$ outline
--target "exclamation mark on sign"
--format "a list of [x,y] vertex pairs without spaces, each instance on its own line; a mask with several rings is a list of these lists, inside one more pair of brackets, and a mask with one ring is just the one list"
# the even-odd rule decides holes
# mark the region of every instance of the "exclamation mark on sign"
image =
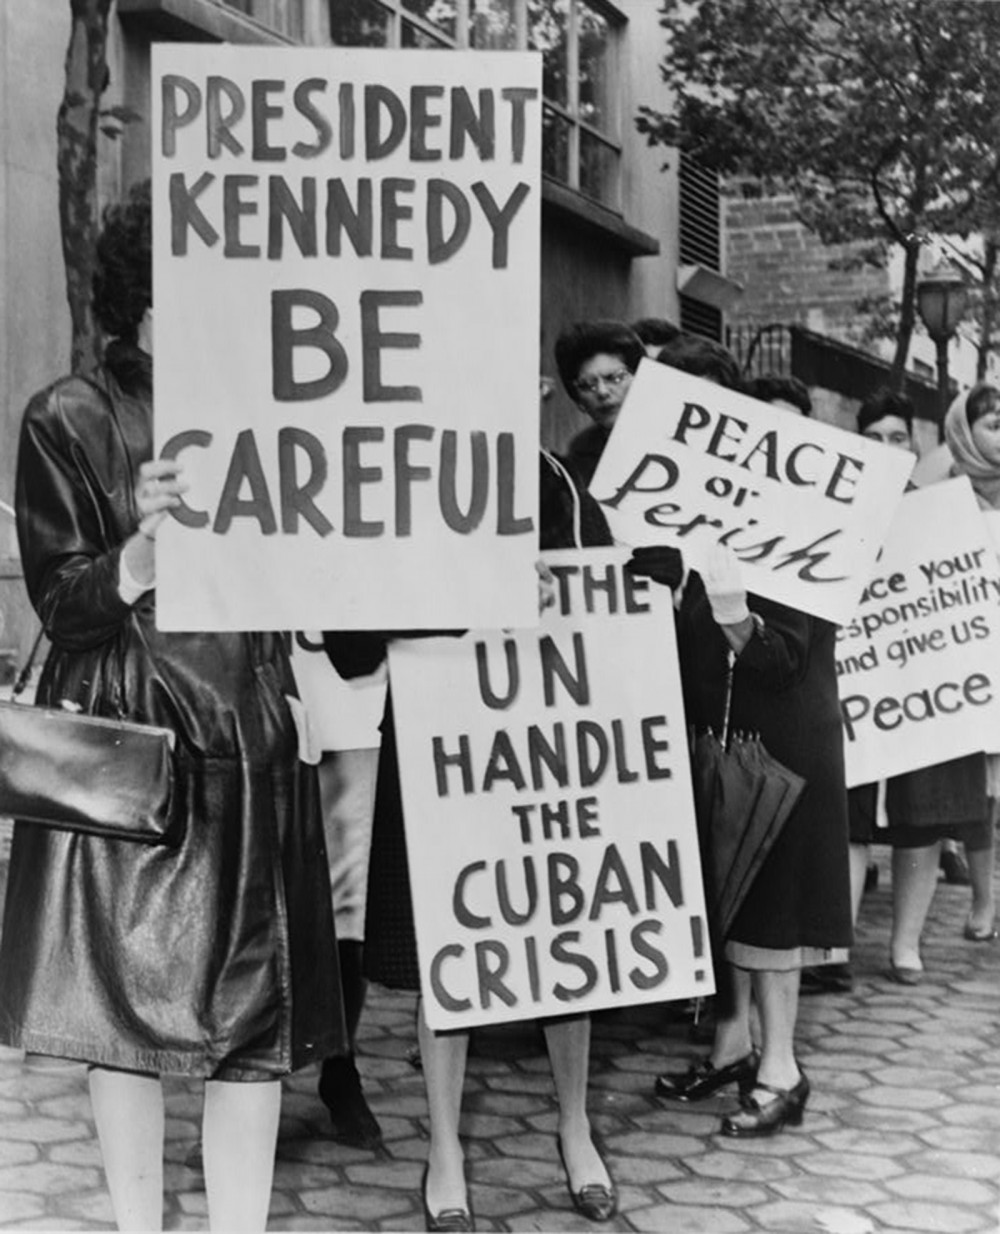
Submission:
[[[704,931],[702,918],[695,916],[690,919],[690,924],[694,955],[696,959],[701,959],[704,954]],[[704,981],[706,973],[704,968],[696,968],[694,972],[695,981]]]

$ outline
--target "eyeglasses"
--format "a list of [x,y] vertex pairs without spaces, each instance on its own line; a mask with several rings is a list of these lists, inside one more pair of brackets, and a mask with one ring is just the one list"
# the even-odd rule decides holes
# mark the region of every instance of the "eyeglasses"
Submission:
[[608,374],[598,374],[592,377],[579,380],[575,383],[576,391],[581,394],[594,394],[602,383],[611,388],[616,389],[632,376],[629,370],[622,368]]

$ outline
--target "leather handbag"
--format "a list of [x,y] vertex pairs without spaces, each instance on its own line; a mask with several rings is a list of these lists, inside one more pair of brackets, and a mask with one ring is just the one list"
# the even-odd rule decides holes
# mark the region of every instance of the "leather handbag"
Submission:
[[[174,806],[173,732],[169,729],[64,709],[28,705],[13,701],[0,703],[0,815],[50,828],[154,845],[179,844],[180,820]],[[23,689],[38,640],[14,688],[15,698]]]

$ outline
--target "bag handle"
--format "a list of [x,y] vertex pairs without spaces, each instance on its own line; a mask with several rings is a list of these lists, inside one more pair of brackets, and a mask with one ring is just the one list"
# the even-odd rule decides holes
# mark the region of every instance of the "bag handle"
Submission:
[[736,652],[730,647],[727,653],[727,664],[726,687],[721,742],[723,748],[728,749],[733,688],[734,670],[736,659]]
[[44,628],[40,627],[37,633],[23,665],[14,682],[11,693],[12,701],[16,701],[26,688],[44,633]]
[[560,477],[569,489],[573,508],[573,531],[574,547],[583,548],[582,531],[582,504],[576,484],[566,468],[556,456],[543,448],[541,452],[543,457]]

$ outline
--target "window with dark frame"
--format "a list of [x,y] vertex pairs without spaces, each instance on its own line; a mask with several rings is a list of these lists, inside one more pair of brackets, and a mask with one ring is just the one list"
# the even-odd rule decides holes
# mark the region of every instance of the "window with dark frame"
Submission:
[[554,179],[617,212],[621,212],[621,85],[620,46],[625,17],[606,0],[329,0],[333,43],[346,46],[377,46],[411,48],[472,48],[486,50],[534,49],[543,52],[543,170]]
[[305,25],[304,0],[221,0],[224,6],[238,11],[296,41],[301,41],[304,36]]

